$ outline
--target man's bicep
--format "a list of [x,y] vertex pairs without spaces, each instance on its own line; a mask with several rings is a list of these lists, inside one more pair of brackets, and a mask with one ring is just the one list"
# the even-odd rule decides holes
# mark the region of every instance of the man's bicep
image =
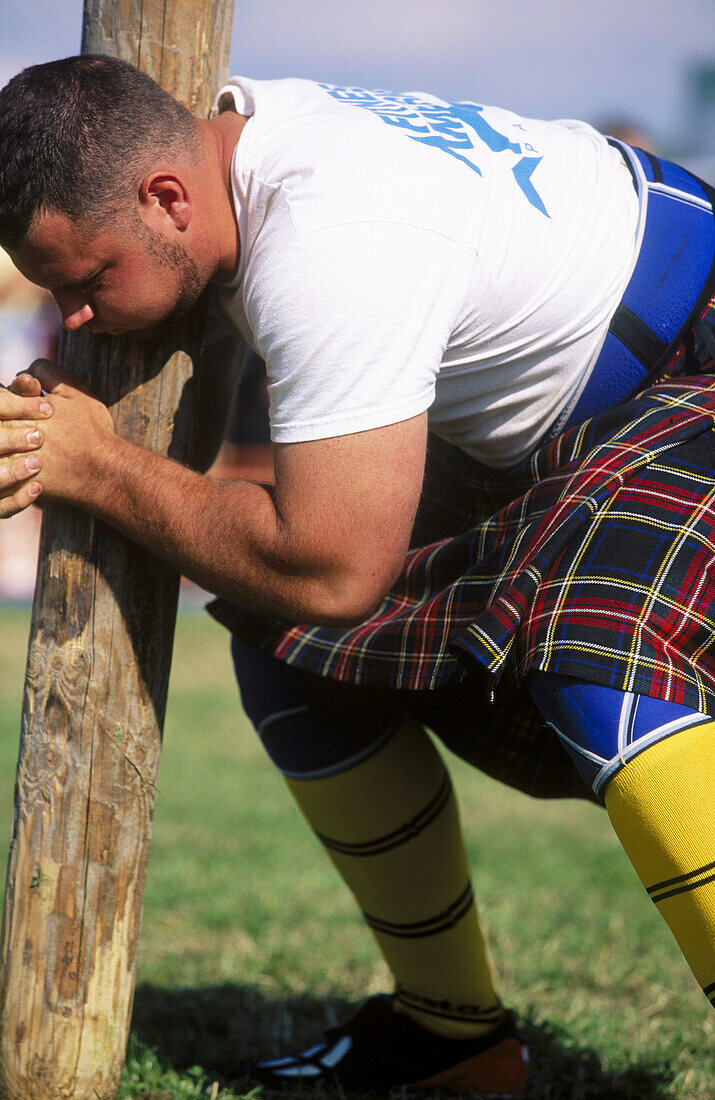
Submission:
[[331,583],[349,590],[356,605],[356,617],[362,607],[366,612],[383,596],[400,571],[409,542],[423,480],[427,431],[427,413],[378,429],[322,440],[274,446],[276,477],[276,507],[286,538],[293,540],[298,559],[312,561]]

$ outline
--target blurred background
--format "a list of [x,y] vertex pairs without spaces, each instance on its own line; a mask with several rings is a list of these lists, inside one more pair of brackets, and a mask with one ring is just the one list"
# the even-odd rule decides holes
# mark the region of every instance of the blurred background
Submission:
[[[236,0],[230,70],[265,79],[294,76],[397,90],[425,90],[449,99],[464,99],[511,108],[523,114],[547,118],[576,117],[682,162],[706,179],[715,183],[715,25],[713,0],[571,0],[393,0],[388,4],[365,0]],[[82,0],[2,0],[0,7],[0,86],[24,66],[79,52],[81,42]],[[34,358],[56,353],[58,324],[53,304],[22,280],[0,250],[0,382],[5,383]],[[27,600],[31,596],[35,572],[38,510],[0,524],[0,600]]]

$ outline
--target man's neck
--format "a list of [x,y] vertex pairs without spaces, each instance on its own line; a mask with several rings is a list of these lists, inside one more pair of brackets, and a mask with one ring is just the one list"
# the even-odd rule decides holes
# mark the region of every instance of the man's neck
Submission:
[[214,155],[217,159],[223,185],[221,208],[220,254],[218,267],[213,281],[226,282],[232,279],[237,269],[240,255],[240,242],[238,232],[237,213],[235,209],[231,176],[231,168],[234,151],[247,121],[247,117],[232,111],[225,111],[207,121],[199,120],[205,136],[213,147]]
[[226,110],[210,119],[206,124],[213,134],[219,151],[224,177],[230,191],[230,174],[231,164],[235,147],[249,118],[234,111]]

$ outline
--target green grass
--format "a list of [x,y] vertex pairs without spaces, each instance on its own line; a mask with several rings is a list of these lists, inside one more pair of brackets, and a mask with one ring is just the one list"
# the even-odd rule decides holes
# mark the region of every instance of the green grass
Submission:
[[[224,632],[199,613],[184,613],[179,621],[147,888],[131,1045],[120,1100],[215,1100],[262,1095],[235,1075],[240,1060],[312,1039],[324,1024],[340,1020],[363,995],[389,987],[386,971],[351,901],[260,750],[239,706]],[[600,810],[581,803],[541,804],[506,789],[453,760],[481,910],[495,955],[504,999],[517,1010],[531,1043],[533,1068],[528,1100],[661,1100],[713,1100],[715,1069],[713,1017],[669,933],[648,901]],[[0,610],[0,809],[9,829],[28,619],[26,610]]]

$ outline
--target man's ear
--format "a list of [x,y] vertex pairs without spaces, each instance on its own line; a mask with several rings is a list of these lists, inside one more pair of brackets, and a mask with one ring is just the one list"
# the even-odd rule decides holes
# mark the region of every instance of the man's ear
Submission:
[[179,231],[183,232],[191,222],[193,212],[186,185],[178,176],[165,172],[153,172],[144,177],[139,187],[139,202],[146,219],[152,223],[168,218]]

